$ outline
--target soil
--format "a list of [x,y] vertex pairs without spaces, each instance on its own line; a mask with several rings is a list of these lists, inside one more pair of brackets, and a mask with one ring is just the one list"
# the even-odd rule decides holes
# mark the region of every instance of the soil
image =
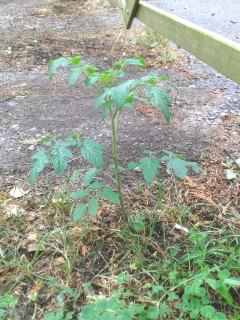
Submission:
[[[15,180],[24,178],[29,170],[31,154],[36,147],[37,142],[42,135],[51,134],[61,135],[77,131],[110,145],[110,132],[108,126],[94,107],[94,93],[79,85],[73,89],[67,88],[64,71],[50,82],[47,75],[47,60],[63,55],[80,54],[86,60],[101,66],[106,66],[119,57],[133,55],[140,53],[150,60],[149,69],[169,75],[169,80],[165,85],[171,92],[173,99],[174,120],[168,126],[159,114],[151,109],[139,105],[136,111],[128,111],[122,115],[120,130],[121,155],[124,161],[133,160],[145,150],[173,150],[184,154],[191,159],[198,159],[202,153],[217,145],[228,152],[239,155],[239,136],[240,129],[239,96],[240,90],[239,86],[217,74],[210,68],[181,50],[177,53],[179,57],[174,63],[161,66],[154,63],[158,60],[158,55],[153,56],[147,48],[140,48],[124,30],[118,11],[108,6],[93,5],[92,2],[72,0],[0,0],[1,11],[0,22],[0,36],[1,40],[0,55],[0,185],[13,184]],[[142,28],[139,24],[135,24],[132,33]],[[140,77],[141,73],[134,74],[132,69],[131,75]]]

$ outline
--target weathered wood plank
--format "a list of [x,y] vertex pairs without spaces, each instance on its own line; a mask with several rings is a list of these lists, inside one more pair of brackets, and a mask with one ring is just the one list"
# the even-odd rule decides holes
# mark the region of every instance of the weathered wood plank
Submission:
[[136,14],[137,18],[152,29],[161,33],[165,37],[171,40],[217,70],[220,73],[240,84],[240,45],[217,34],[209,31],[183,19],[146,3],[147,2],[141,1]]
[[135,13],[137,18],[146,25],[191,53],[227,77],[240,84],[240,44],[236,43],[221,36],[174,15],[149,4],[144,1],[140,1],[138,5],[137,10]]
[[128,29],[130,28],[133,20],[136,14],[138,8],[139,2],[139,0],[123,0],[124,5],[123,6],[123,15],[126,27]]

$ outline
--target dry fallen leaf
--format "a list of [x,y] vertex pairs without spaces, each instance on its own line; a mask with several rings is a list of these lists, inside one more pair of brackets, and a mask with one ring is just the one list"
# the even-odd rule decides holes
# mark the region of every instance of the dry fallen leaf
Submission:
[[54,265],[56,266],[60,266],[64,264],[65,263],[65,259],[61,256],[57,258],[54,260]]

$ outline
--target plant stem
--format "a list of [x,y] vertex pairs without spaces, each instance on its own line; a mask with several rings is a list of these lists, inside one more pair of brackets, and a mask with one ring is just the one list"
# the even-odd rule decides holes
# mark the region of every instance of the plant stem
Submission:
[[120,174],[119,165],[118,155],[117,136],[117,132],[118,116],[119,114],[116,110],[111,116],[111,120],[112,140],[112,156],[114,167],[114,172],[117,186],[117,190],[119,194],[120,205],[122,213],[127,220],[127,215],[125,209],[124,203],[122,190],[122,186]]

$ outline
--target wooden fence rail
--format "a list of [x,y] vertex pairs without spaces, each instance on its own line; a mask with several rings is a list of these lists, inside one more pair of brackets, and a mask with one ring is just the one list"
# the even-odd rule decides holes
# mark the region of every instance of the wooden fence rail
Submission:
[[127,28],[131,27],[132,22],[135,17],[147,26],[156,31],[194,55],[204,62],[211,66],[217,71],[234,81],[240,84],[240,44],[227,39],[222,36],[217,34],[170,13],[169,13],[150,4],[145,1],[133,0],[108,0],[113,4],[121,8],[125,23]]

